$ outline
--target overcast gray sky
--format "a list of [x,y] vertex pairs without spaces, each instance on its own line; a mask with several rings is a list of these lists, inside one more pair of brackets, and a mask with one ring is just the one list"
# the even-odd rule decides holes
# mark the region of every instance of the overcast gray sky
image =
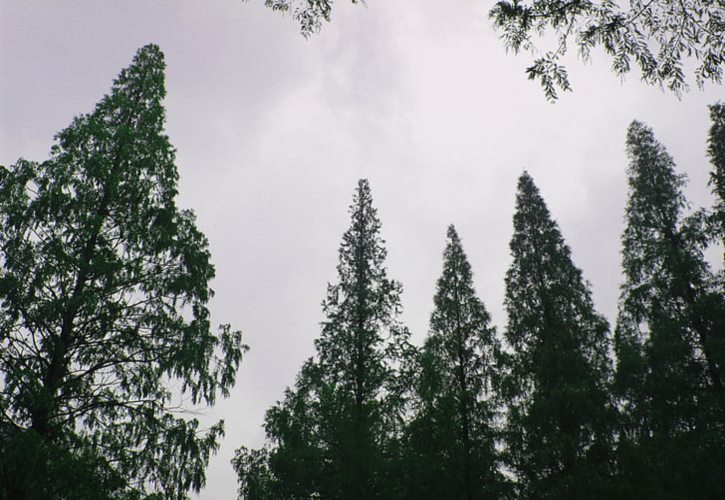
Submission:
[[369,178],[389,251],[388,274],[403,283],[404,319],[419,344],[426,331],[448,223],[455,223],[475,272],[476,288],[499,329],[504,327],[503,280],[508,263],[516,180],[524,168],[532,174],[593,290],[598,308],[613,322],[619,283],[619,245],[626,191],[624,142],[626,127],[634,118],[648,123],[690,179],[687,194],[695,206],[712,203],[706,184],[709,167],[704,154],[708,124],[706,105],[724,97],[722,86],[686,94],[681,100],[639,83],[636,73],[621,84],[597,52],[592,65],[569,67],[574,89],[554,105],[547,103],[537,83],[527,81],[524,72],[529,56],[507,56],[486,18],[493,1],[369,0],[365,6],[336,2],[332,23],[308,41],[299,36],[296,22],[262,7],[261,1],[219,0],[0,0],[0,164],[10,165],[20,158],[45,160],[54,134],[68,125],[74,115],[91,110],[138,48],[150,42],[159,44],[167,58],[167,131],[178,152],[181,206],[195,210],[200,228],[208,236],[217,273],[211,307],[214,323],[228,322],[243,330],[251,350],[243,362],[233,394],[209,412],[207,418],[225,418],[227,433],[218,455],[212,460],[201,499],[234,498],[237,482],[229,462],[238,445],[261,446],[263,413],[293,381],[302,361],[312,354],[327,282],[334,280],[338,246],[349,221],[347,211],[357,178]]

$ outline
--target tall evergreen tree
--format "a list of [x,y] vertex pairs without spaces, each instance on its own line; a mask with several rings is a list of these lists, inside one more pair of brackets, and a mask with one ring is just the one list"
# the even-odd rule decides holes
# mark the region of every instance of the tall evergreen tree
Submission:
[[490,317],[483,304],[476,296],[471,269],[454,226],[449,226],[442,273],[438,281],[430,323],[430,331],[421,353],[421,365],[417,385],[417,412],[410,425],[408,449],[406,458],[412,471],[408,498],[453,499],[502,498],[503,477],[498,472],[494,430],[496,407],[492,397],[492,389],[497,373],[496,360],[500,351],[494,328],[490,326]]
[[163,132],[164,58],[158,47],[149,44],[138,52],[131,66],[121,72],[108,95],[99,102],[92,113],[79,116],[57,136],[49,159],[40,164],[22,159],[1,174],[0,193],[0,498],[137,498],[154,492],[166,498],[185,498],[188,490],[198,490],[205,482],[204,469],[223,432],[222,421],[203,432],[197,420],[178,414],[179,394],[197,404],[213,403],[218,393],[227,394],[233,383],[242,352],[241,334],[224,327],[218,337],[211,331],[207,303],[212,294],[209,284],[214,275],[206,238],[195,226],[193,213],[176,208],[178,174],[174,162],[174,151]]
[[[716,201],[711,218],[714,238],[719,239],[723,246],[723,261],[725,265],[725,104],[717,103],[709,107],[712,124],[709,132],[708,151],[713,168],[710,178],[710,184],[716,197]],[[714,276],[708,295],[710,300],[716,304],[709,305],[706,302],[704,313],[717,320],[712,326],[713,337],[710,341],[711,348],[721,374],[721,381],[725,383],[723,370],[725,370],[725,304],[725,268],[721,268],[719,272]],[[725,401],[721,405],[725,412]],[[721,394],[721,398],[725,398],[725,394]]]
[[505,304],[509,319],[505,337],[511,350],[502,394],[508,405],[505,438],[510,466],[517,476],[520,498],[608,498],[612,408],[607,394],[611,368],[608,358],[608,323],[594,309],[589,288],[572,262],[570,252],[531,177],[525,172],[519,179],[514,220],[514,232],[510,246],[513,261],[506,275]]
[[667,498],[715,498],[725,496],[723,432],[723,336],[725,332],[725,297],[713,285],[712,274],[703,255],[703,234],[697,217],[685,219],[682,212],[688,205],[682,192],[685,176],[676,174],[673,160],[647,126],[633,121],[627,135],[629,199],[627,204],[622,256],[625,279],[622,290],[615,340],[618,361],[616,385],[623,410],[623,432],[620,444],[620,462],[631,496]]
[[[716,203],[713,216],[715,232],[725,247],[725,104],[717,103],[709,107],[711,120],[712,124],[709,132],[708,145],[708,152],[713,168],[710,178],[710,184],[716,197]],[[725,263],[725,252],[723,258]]]
[[[327,498],[356,499],[390,498],[396,495],[398,444],[405,401],[400,370],[410,349],[408,331],[399,322],[401,285],[387,277],[384,242],[379,234],[380,224],[367,180],[360,180],[350,209],[351,226],[344,234],[339,252],[338,283],[329,285],[323,307],[326,316],[320,337],[316,341],[317,358],[306,363],[299,375],[295,389],[287,391],[285,400],[268,411],[265,428],[272,447],[269,459],[271,469],[284,496],[297,497],[321,496]],[[244,464],[250,454],[242,452],[237,460],[240,477],[250,472]]]

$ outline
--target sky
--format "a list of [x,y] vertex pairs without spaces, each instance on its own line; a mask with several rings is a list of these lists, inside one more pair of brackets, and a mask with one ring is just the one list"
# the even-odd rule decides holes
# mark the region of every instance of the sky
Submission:
[[524,71],[532,57],[507,54],[486,16],[493,1],[369,0],[364,4],[335,3],[332,22],[306,41],[293,19],[265,8],[262,1],[220,0],[0,0],[0,164],[11,165],[19,158],[46,160],[55,133],[65,128],[76,114],[90,112],[140,46],[156,42],[167,56],[167,132],[177,151],[181,207],[194,209],[199,227],[207,235],[217,275],[212,285],[216,293],[210,305],[213,321],[241,329],[251,350],[243,360],[232,396],[202,413],[203,421],[226,420],[226,437],[208,469],[200,500],[235,498],[237,485],[229,462],[238,446],[262,446],[264,413],[294,381],[302,362],[313,354],[327,282],[335,281],[338,247],[349,222],[348,209],[358,178],[369,179],[387,247],[389,276],[403,283],[403,317],[419,345],[426,334],[436,281],[441,271],[446,227],[455,223],[474,271],[477,291],[501,332],[506,322],[503,301],[517,177],[526,169],[532,175],[592,289],[597,309],[614,322],[621,279],[619,251],[627,189],[624,143],[627,126],[635,119],[648,123],[690,180],[686,193],[695,208],[713,203],[706,183],[710,166],[704,153],[709,122],[706,106],[725,97],[722,87],[711,85],[678,98],[642,84],[635,72],[623,82],[611,73],[604,55],[595,51],[592,64],[583,65],[572,59],[568,68],[574,91],[548,104],[538,84],[527,80]]

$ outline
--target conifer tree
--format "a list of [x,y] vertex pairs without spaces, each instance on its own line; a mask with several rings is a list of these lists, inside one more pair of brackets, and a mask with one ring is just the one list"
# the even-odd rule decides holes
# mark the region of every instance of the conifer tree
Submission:
[[206,239],[196,226],[192,212],[176,208],[177,176],[173,149],[163,132],[164,58],[158,47],[150,44],[138,51],[132,65],[120,73],[111,90],[90,113],[76,117],[70,126],[58,134],[49,159],[42,163],[20,160],[1,174],[0,189],[0,498],[138,498],[155,493],[168,499],[185,498],[188,490],[198,490],[205,482],[204,469],[223,432],[222,421],[204,432],[197,420],[179,413],[179,395],[195,404],[212,404],[218,393],[229,394],[243,350],[240,333],[223,326],[219,336],[211,331],[207,303],[212,294],[209,284],[214,275]]
[[531,178],[526,172],[519,178],[514,219],[514,232],[510,246],[513,261],[506,275],[505,304],[509,319],[505,337],[511,350],[502,394],[508,406],[505,436],[509,465],[517,475],[518,497],[525,498],[604,498],[608,497],[612,408],[607,394],[611,368],[608,358],[608,323],[594,310],[590,289],[571,260],[570,251]]
[[630,495],[666,498],[715,498],[725,495],[725,482],[721,473],[725,465],[723,415],[723,336],[725,332],[725,297],[714,286],[713,277],[702,252],[703,234],[696,218],[684,219],[683,212],[688,205],[682,192],[685,176],[676,174],[673,160],[647,126],[633,121],[627,135],[629,192],[622,255],[625,280],[622,289],[615,340],[618,361],[616,386],[623,410],[623,432],[620,442],[620,464]]
[[503,481],[499,473],[495,447],[494,425],[497,411],[491,392],[497,375],[496,359],[500,351],[494,328],[490,324],[490,317],[483,304],[476,296],[471,269],[454,226],[449,226],[442,273],[438,281],[430,323],[430,331],[421,352],[420,375],[417,384],[417,413],[410,425],[407,458],[412,475],[408,498],[460,498],[464,499],[485,498],[501,498]]
[[[329,285],[323,307],[326,318],[323,322],[321,335],[315,342],[317,357],[308,361],[302,369],[295,388],[287,391],[285,399],[268,411],[265,426],[270,443],[269,463],[283,496],[354,499],[394,498],[400,479],[393,472],[398,466],[398,438],[401,432],[401,419],[405,401],[400,371],[410,350],[408,331],[399,322],[401,285],[389,279],[384,264],[386,252],[380,233],[380,224],[367,180],[360,180],[350,209],[351,226],[344,234],[339,253],[338,282]],[[249,455],[242,450],[237,461],[240,479],[250,470],[243,465]]]
[[[709,107],[711,120],[712,124],[709,132],[708,145],[708,152],[713,168],[710,177],[710,184],[717,201],[715,206],[713,215],[715,232],[716,237],[725,245],[725,104],[717,103]],[[723,258],[725,263],[725,252]]]

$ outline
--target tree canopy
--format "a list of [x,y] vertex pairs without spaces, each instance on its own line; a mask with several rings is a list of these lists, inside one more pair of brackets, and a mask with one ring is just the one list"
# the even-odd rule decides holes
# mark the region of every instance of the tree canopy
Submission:
[[223,325],[218,334],[212,333],[207,305],[213,293],[208,284],[214,275],[206,238],[196,227],[193,213],[176,207],[178,173],[174,161],[175,152],[164,132],[164,56],[155,44],[140,48],[131,65],[120,73],[112,88],[91,113],[81,115],[57,135],[48,160],[39,163],[22,159],[2,172],[0,190],[0,452],[0,498],[136,498],[155,493],[167,498],[182,498],[205,483],[204,470],[223,433],[223,421],[203,430],[197,419],[187,414],[181,402],[185,399],[196,405],[213,404],[218,394],[226,396],[233,384],[244,348],[240,332]]
[[[725,12],[720,2],[697,0],[634,0],[625,5],[614,1],[568,0],[500,0],[489,10],[489,15],[507,50],[537,54],[536,58],[526,70],[529,79],[539,81],[548,100],[558,99],[558,91],[572,90],[566,68],[561,63],[562,58],[573,45],[582,61],[589,61],[598,48],[610,59],[612,72],[621,77],[637,67],[644,83],[666,88],[678,95],[689,88],[688,78],[701,88],[706,82],[721,83],[725,64]],[[331,20],[333,0],[265,0],[265,5],[277,11],[288,12],[299,22],[302,34],[307,37],[320,29],[323,22]],[[688,68],[691,61],[695,69]]]

